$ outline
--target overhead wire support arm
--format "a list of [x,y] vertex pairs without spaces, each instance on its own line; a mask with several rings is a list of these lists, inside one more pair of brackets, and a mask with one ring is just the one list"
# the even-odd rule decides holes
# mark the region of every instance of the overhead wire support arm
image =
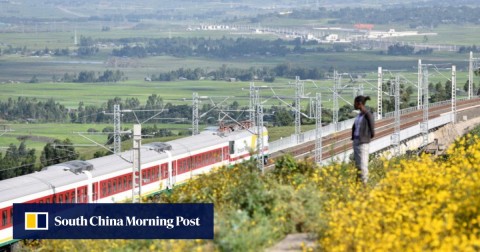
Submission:
[[[133,110],[131,109],[121,110],[119,104],[114,104],[114,113],[110,113],[102,112],[106,115],[113,115],[114,117],[114,151],[112,152],[116,153],[114,154],[121,153],[121,134],[126,133],[121,131],[121,118],[122,114],[120,113],[133,113],[138,123],[139,124],[143,124],[154,118],[160,114],[167,110],[163,109],[159,110]],[[135,112],[154,112],[157,111],[159,112],[155,114],[151,117],[147,119],[142,122],[140,122]],[[132,133],[129,130],[128,133]]]
[[120,155],[120,153],[114,153],[113,151],[102,144],[98,143],[92,139],[89,138],[83,135],[82,132],[76,132],[78,135],[90,141],[95,144],[95,145],[100,147],[108,151],[109,152],[113,153],[113,154],[118,156],[125,161],[129,163],[132,163],[132,161],[127,159]]
[[[215,109],[219,109],[220,108],[218,107],[232,97],[231,96],[223,97],[221,97],[225,99],[220,102],[216,104],[213,100],[212,97],[206,96],[200,96],[195,91],[192,95],[192,135],[197,135],[200,133],[199,128],[199,123],[200,119]],[[213,107],[208,110],[200,115],[198,114],[199,112],[199,108],[200,100],[206,100],[208,99],[213,105]]]

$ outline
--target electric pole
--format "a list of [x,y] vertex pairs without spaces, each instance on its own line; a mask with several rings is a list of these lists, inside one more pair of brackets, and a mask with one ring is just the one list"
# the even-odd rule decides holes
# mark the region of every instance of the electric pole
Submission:
[[315,133],[316,137],[315,138],[315,161],[317,164],[321,164],[322,160],[322,114],[321,97],[321,93],[316,93],[315,108],[316,128]]

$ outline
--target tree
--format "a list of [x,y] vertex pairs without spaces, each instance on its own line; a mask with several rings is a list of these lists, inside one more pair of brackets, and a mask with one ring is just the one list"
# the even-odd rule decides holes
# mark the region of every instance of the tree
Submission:
[[[464,91],[467,92],[468,92],[469,86],[469,81],[467,80],[464,86]],[[475,90],[476,90],[476,86],[474,82],[472,84],[472,89]]]
[[[292,125],[294,120],[291,112],[286,110],[285,108],[277,108],[274,113],[273,119],[274,121],[274,125],[277,126],[288,126]],[[273,107],[272,110],[274,109]]]
[[68,138],[62,141],[55,138],[54,143],[47,143],[43,149],[40,159],[42,166],[43,167],[78,159],[79,157],[79,153],[75,151],[75,149],[72,142]]
[[77,80],[76,78],[76,82],[84,83],[89,82],[95,82],[96,80],[95,72],[93,71],[81,71],[79,74]]
[[0,180],[14,177],[31,173],[35,171],[35,166],[36,158],[34,149],[28,149],[24,141],[22,141],[18,148],[14,144],[10,144],[3,158],[0,152]]
[[38,83],[39,81],[36,75],[33,75],[30,81],[28,82],[31,83]]
[[159,96],[156,94],[152,94],[152,95],[148,97],[146,104],[145,109],[156,110],[162,109],[163,107],[163,99]]
[[395,56],[402,55],[409,55],[413,54],[414,50],[414,47],[412,46],[405,45],[403,46],[398,43],[394,44],[396,45],[392,45],[388,47],[388,51],[387,54],[390,55],[397,55]]

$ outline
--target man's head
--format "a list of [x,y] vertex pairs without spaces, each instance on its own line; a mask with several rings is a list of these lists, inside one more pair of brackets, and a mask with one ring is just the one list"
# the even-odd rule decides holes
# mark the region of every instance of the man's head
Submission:
[[359,110],[363,111],[365,109],[365,105],[366,101],[370,100],[370,97],[368,96],[364,96],[360,95],[360,96],[355,97],[354,102],[354,108],[355,110]]

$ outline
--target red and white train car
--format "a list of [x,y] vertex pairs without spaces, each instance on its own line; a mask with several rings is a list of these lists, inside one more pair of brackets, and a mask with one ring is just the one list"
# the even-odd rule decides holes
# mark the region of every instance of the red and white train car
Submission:
[[[12,203],[107,203],[128,201],[132,196],[132,184],[133,170],[131,161],[133,156],[133,151],[127,151],[117,155],[112,155],[85,161],[71,161],[47,167],[39,172],[0,181],[0,247],[6,246],[14,241],[12,237],[13,212]],[[143,145],[141,151],[142,189],[142,196],[147,196],[188,180],[198,174],[209,172],[212,168],[231,165],[251,158],[252,153],[256,153],[257,137],[254,128],[229,132],[205,131],[200,134],[164,143],[156,143]],[[264,160],[268,157],[268,134],[265,127],[263,131]]]

